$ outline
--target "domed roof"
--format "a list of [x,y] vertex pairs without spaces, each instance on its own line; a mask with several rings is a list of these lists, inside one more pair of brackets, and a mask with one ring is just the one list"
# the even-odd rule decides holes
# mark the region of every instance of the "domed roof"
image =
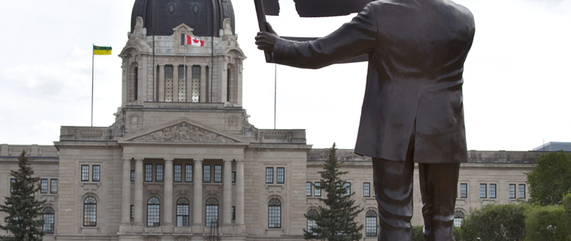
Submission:
[[223,29],[223,20],[230,17],[233,34],[235,27],[235,18],[231,0],[136,0],[133,7],[131,25],[131,32],[133,32],[138,15],[143,18],[143,27],[147,29],[147,35],[164,35],[168,36],[173,34],[173,28],[183,23],[194,29],[193,33],[197,36],[219,36],[219,29]]

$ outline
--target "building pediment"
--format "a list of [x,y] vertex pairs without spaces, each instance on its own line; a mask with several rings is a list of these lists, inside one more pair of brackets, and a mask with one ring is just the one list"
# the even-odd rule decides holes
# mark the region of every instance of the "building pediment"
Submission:
[[192,144],[218,144],[223,143],[234,144],[245,143],[245,141],[240,138],[224,133],[217,131],[213,128],[203,124],[185,118],[180,120],[163,125],[133,136],[128,136],[119,141],[119,143],[169,143]]

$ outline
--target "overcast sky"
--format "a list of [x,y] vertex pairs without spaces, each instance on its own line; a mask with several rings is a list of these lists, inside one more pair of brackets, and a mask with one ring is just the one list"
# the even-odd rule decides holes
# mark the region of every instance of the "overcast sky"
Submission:
[[[94,126],[110,126],[114,121],[114,114],[121,103],[121,61],[118,55],[127,41],[133,0],[107,0],[89,1],[67,0],[31,0],[24,5],[17,1],[5,1],[0,9],[0,44],[3,48],[0,58],[0,143],[19,144],[51,144],[59,139],[60,126],[90,126],[91,71],[91,44],[113,46],[113,56],[95,56]],[[465,66],[464,100],[468,147],[472,150],[528,150],[550,141],[571,141],[571,28],[571,0],[458,0],[474,13],[476,24],[476,36]],[[317,148],[328,148],[335,141],[339,148],[354,148],[365,84],[366,64],[335,65],[318,70],[304,70],[281,66],[277,66],[277,129],[307,129],[307,143]],[[256,50],[253,39],[258,29],[252,0],[233,0],[239,44],[248,57],[244,63],[244,97],[243,106],[251,116],[250,122],[258,128],[274,128],[273,114],[275,65],[265,63],[262,52]],[[292,0],[281,0],[281,17],[268,17],[278,34],[292,36],[324,36],[352,17],[303,19],[296,16]]]

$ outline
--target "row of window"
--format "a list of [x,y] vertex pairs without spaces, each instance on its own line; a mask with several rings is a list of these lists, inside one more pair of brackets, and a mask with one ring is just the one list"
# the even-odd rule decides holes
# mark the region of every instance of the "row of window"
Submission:
[[[164,164],[145,164],[144,169],[144,182],[152,182],[154,177],[155,182],[164,182]],[[193,182],[193,164],[184,165],[180,164],[175,164],[173,170],[173,181],[176,182]],[[212,170],[212,166],[208,164],[203,165],[203,183],[209,183],[213,181],[215,183],[222,183],[222,165],[214,165],[214,170]],[[135,182],[135,170],[131,170],[131,181]],[[236,183],[236,172],[232,172],[232,183]]]
[[[366,212],[365,226],[365,236],[368,237],[376,237],[377,235],[377,215],[376,211],[372,210],[370,210]],[[318,210],[312,209],[308,211],[307,216],[307,229],[310,233],[312,229],[317,228],[317,224],[316,223],[315,218],[318,214]]]
[[[84,199],[83,216],[83,226],[97,226],[97,201],[94,196],[89,196]],[[190,201],[186,198],[179,198],[176,203],[176,226],[181,227],[190,226]],[[150,197],[147,202],[147,226],[160,226],[161,203],[157,197]],[[206,200],[205,213],[205,225],[208,227],[214,227],[218,226],[218,218],[219,214],[218,210],[219,204],[217,198],[210,198]],[[279,207],[277,210],[275,202],[270,201],[269,218],[271,216],[270,227],[277,225],[281,227],[281,202],[279,203]],[[134,220],[134,205],[130,205],[130,218]],[[232,205],[232,220],[235,220],[235,207]],[[52,230],[53,228],[53,221],[52,223]]]
[[[164,65],[164,102],[171,102],[176,101],[181,102],[187,102],[187,86],[185,74],[189,74],[188,67],[180,65],[177,67],[178,73],[178,91],[177,95],[179,99],[175,100],[174,95],[173,89],[174,83],[173,84],[174,76],[174,65]],[[190,89],[191,95],[190,102],[200,102],[200,89],[201,67],[197,65],[192,67],[190,82],[191,87]],[[135,79],[134,83],[138,83],[137,76],[138,68],[135,68]],[[135,96],[135,101],[137,98]]]
[[[321,182],[316,182],[314,183],[310,182],[306,182],[306,194],[307,198],[312,196],[312,190],[314,186],[313,195],[315,197],[321,197]],[[370,197],[370,184],[369,182],[365,182],[364,184],[363,182],[363,197]],[[351,192],[351,182],[345,182],[344,186],[346,190],[346,195],[349,195]]]
[[[275,183],[280,184],[284,184],[285,182],[285,167],[277,167],[276,170]],[[266,184],[273,184],[274,182],[274,167],[266,167],[266,173],[265,180]]]
[[[509,184],[508,188],[509,194],[510,199],[520,198],[525,199],[526,197],[526,184]],[[480,198],[497,198],[497,184],[490,183],[492,184],[480,183]],[[467,192],[468,188],[467,187],[467,183],[460,183],[460,193],[459,198],[467,198],[468,196]],[[517,196],[516,193],[516,185],[517,187]]]
[[[190,225],[190,201],[186,198],[179,198],[176,203],[176,227],[186,227]],[[155,197],[151,197],[148,201],[147,206],[147,226],[160,226],[160,203],[159,199]],[[209,227],[214,226],[218,226],[218,201],[214,198],[209,198],[206,203],[206,225]],[[130,218],[134,220],[134,205],[131,205],[131,209]],[[232,220],[235,220],[235,206],[232,206]]]
[[[48,194],[48,189],[50,194],[57,194],[58,190],[58,180],[54,178],[50,179],[49,180],[49,186],[48,183],[48,179],[46,178],[41,178],[40,181],[40,193],[43,194]],[[10,181],[10,192],[11,194],[14,190],[13,187],[13,183],[17,182],[15,178],[11,178]]]
[[[94,196],[89,196],[84,199],[84,221],[83,226],[97,226],[97,201]],[[176,227],[185,227],[190,225],[189,199],[185,198],[178,198],[176,206]],[[281,228],[281,200],[274,198],[268,202],[268,228]],[[160,226],[160,212],[161,214],[160,200],[155,197],[150,197],[147,202],[147,226]],[[205,225],[208,227],[214,227],[218,226],[219,204],[217,199],[213,198],[209,198],[206,202],[206,210]],[[367,237],[373,237],[377,236],[377,215],[375,211],[369,210],[366,214],[365,224]],[[54,229],[55,213],[52,207],[46,207],[43,212],[44,225],[43,229],[48,234],[54,234]],[[307,230],[309,231],[317,226],[315,220],[311,218],[318,214],[316,210],[312,209],[307,213]],[[134,219],[134,206],[131,204],[131,219]],[[235,207],[232,205],[232,220],[235,220]]]
[[[154,177],[155,182],[164,182],[164,164],[145,164],[144,169],[144,182],[152,182]],[[184,173],[183,170],[183,165],[179,164],[175,164],[173,169],[174,175],[174,182],[193,182],[193,165],[184,165]],[[203,165],[203,182],[210,183],[213,178],[214,183],[222,183],[222,165],[214,165],[214,172],[212,176],[212,172],[211,165]],[[101,169],[100,165],[92,165],[91,168],[92,172],[91,181],[95,182],[99,182]],[[89,181],[90,174],[89,176],[90,169],[89,165],[81,165],[81,181],[85,182]],[[131,181],[135,181],[135,170],[131,170],[130,177]],[[236,172],[232,172],[232,183],[236,183]],[[279,175],[279,169],[278,171],[278,177]]]
[[[92,171],[91,180],[93,182],[98,182],[100,181],[101,167],[100,165],[92,165],[91,167]],[[91,176],[89,175],[90,169],[90,165],[81,165],[81,180],[82,182],[86,182],[90,181],[89,177]]]
[[[164,89],[164,102],[193,102],[195,103],[200,101],[201,83],[201,66],[197,65],[192,66],[190,73],[188,66],[180,65],[176,66],[172,65],[165,65],[163,71],[164,81],[163,85]],[[130,76],[129,87],[129,101],[134,101],[138,100],[138,83],[139,78],[138,74],[139,68],[136,66],[132,68],[132,75]],[[227,69],[226,101],[230,101],[233,97],[232,87],[234,87],[235,78],[232,65],[227,66],[232,68]],[[174,79],[174,75],[175,71],[178,71],[178,92],[175,94],[173,87],[175,86]],[[157,65],[157,71],[161,70]],[[208,73],[208,67],[206,67],[206,73]],[[186,78],[189,74],[191,75],[190,78]],[[187,85],[191,87],[187,90]],[[189,83],[187,83],[187,79],[189,79]],[[187,97],[190,94],[190,98]]]

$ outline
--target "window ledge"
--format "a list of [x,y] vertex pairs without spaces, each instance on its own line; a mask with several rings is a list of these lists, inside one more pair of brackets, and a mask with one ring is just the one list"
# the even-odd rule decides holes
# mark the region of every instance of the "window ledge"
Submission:
[[88,233],[92,234],[100,232],[99,231],[99,227],[95,226],[81,226],[80,229],[82,233]]
[[279,236],[283,234],[284,234],[284,229],[282,228],[267,228],[266,227],[265,232],[268,236]]

